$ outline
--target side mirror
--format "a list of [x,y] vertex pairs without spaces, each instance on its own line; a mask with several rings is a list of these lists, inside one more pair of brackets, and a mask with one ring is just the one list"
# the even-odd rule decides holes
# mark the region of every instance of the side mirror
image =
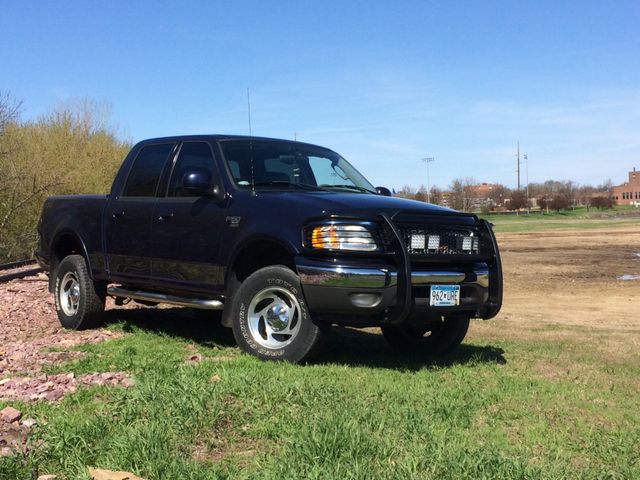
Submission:
[[388,188],[380,186],[378,187],[376,187],[376,192],[377,191],[379,195],[385,196],[389,196],[388,197],[392,196],[391,192]]
[[211,173],[203,169],[198,169],[196,170],[189,171],[182,177],[182,190],[189,196],[204,196],[211,197],[215,199],[220,199],[221,195],[221,190],[219,186],[213,184]]

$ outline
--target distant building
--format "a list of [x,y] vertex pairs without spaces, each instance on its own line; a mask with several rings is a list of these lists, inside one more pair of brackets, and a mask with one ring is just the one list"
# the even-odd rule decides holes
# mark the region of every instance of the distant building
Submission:
[[621,185],[613,188],[613,198],[618,205],[633,205],[640,206],[640,174],[634,167],[633,171],[629,172],[629,180]]

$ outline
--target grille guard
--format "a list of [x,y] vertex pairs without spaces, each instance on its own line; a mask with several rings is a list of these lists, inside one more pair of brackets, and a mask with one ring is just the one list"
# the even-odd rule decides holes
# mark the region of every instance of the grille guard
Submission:
[[[397,210],[393,214],[381,213],[376,217],[381,226],[387,226],[392,234],[393,251],[382,252],[377,255],[393,256],[397,270],[397,282],[396,305],[390,310],[384,314],[382,321],[386,324],[403,324],[411,314],[414,306],[411,279],[412,272],[411,265],[411,255],[405,246],[402,236],[394,224],[394,220],[399,216],[409,215],[416,219],[425,216],[422,212],[403,210]],[[496,238],[490,222],[480,219],[476,215],[459,212],[429,212],[428,217],[441,217],[444,223],[455,225],[455,217],[473,218],[475,222],[474,227],[478,229],[482,245],[489,247],[491,251],[482,254],[482,262],[488,263],[489,271],[489,297],[487,301],[478,311],[478,315],[483,319],[489,319],[495,317],[501,309],[503,297],[503,282],[501,261]],[[371,222],[373,217],[365,215],[331,215],[327,217],[319,217],[310,220],[352,220],[362,222]],[[347,254],[353,258],[370,256],[374,252],[339,252],[343,254]],[[317,253],[309,250],[310,254]]]
[[[391,216],[383,213],[378,216],[389,227],[394,236],[395,252],[394,256],[397,268],[397,297],[396,306],[383,318],[385,324],[403,324],[412,312],[414,302],[411,287],[411,256],[406,247],[403,238],[393,222],[394,218],[402,212],[397,212]],[[489,269],[489,299],[479,312],[480,316],[484,319],[494,318],[501,309],[503,293],[502,266],[496,239],[490,222],[476,218],[483,244],[492,246],[488,261]]]

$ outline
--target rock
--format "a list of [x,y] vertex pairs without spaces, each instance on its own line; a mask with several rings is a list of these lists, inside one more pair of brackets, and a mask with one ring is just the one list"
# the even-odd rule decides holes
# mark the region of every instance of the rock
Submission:
[[31,428],[36,425],[37,425],[37,421],[35,419],[31,418],[27,418],[21,422],[21,424],[30,429]]
[[56,401],[60,399],[64,396],[64,392],[61,390],[53,390],[49,392],[43,397],[48,401]]
[[1,380],[0,381],[0,386],[1,386],[11,381],[11,378],[5,378]]
[[135,384],[135,380],[131,378],[125,378],[121,381],[121,385],[125,388],[129,388],[134,386]]
[[12,449],[8,447],[0,447],[0,457],[5,457],[12,456],[14,453]]
[[0,411],[0,416],[6,423],[11,423],[20,419],[22,415],[20,411],[14,408],[9,406]]
[[37,477],[37,480],[57,480],[57,475],[49,474],[44,474],[46,475],[41,475]]
[[93,480],[145,480],[131,473],[122,471],[113,471],[102,469],[93,468],[89,467],[88,470],[89,474]]
[[188,358],[188,362],[191,363],[198,363],[202,362],[203,358],[202,354],[198,353],[192,355]]

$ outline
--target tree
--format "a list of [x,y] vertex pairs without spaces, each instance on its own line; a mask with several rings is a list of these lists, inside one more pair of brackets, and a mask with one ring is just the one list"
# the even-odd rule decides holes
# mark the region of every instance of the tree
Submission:
[[515,190],[511,194],[509,204],[509,208],[512,210],[518,210],[530,207],[529,206],[529,202],[526,193],[527,192]]
[[449,199],[450,207],[456,210],[470,211],[475,195],[473,187],[476,183],[473,178],[468,177],[463,179],[458,178],[453,180],[449,187],[450,193]]
[[425,202],[427,202],[427,191],[425,186],[423,185],[422,184],[414,195],[414,199],[418,201]]
[[502,207],[504,204],[504,200],[510,197],[510,192],[509,188],[502,184],[495,184],[489,193],[488,198],[492,205]]
[[442,204],[443,197],[443,193],[441,189],[436,186],[432,186],[430,192],[430,202],[433,204]]
[[562,193],[558,193],[553,196],[549,202],[548,207],[549,208],[558,212],[559,212],[570,207],[572,203],[570,199],[567,195]]
[[540,208],[540,209],[544,210],[548,208],[549,208],[549,204],[550,200],[548,196],[547,195],[543,195],[537,198],[537,203]]
[[402,198],[413,199],[414,197],[413,190],[411,186],[407,184],[405,184],[398,191],[396,195],[398,197]]

